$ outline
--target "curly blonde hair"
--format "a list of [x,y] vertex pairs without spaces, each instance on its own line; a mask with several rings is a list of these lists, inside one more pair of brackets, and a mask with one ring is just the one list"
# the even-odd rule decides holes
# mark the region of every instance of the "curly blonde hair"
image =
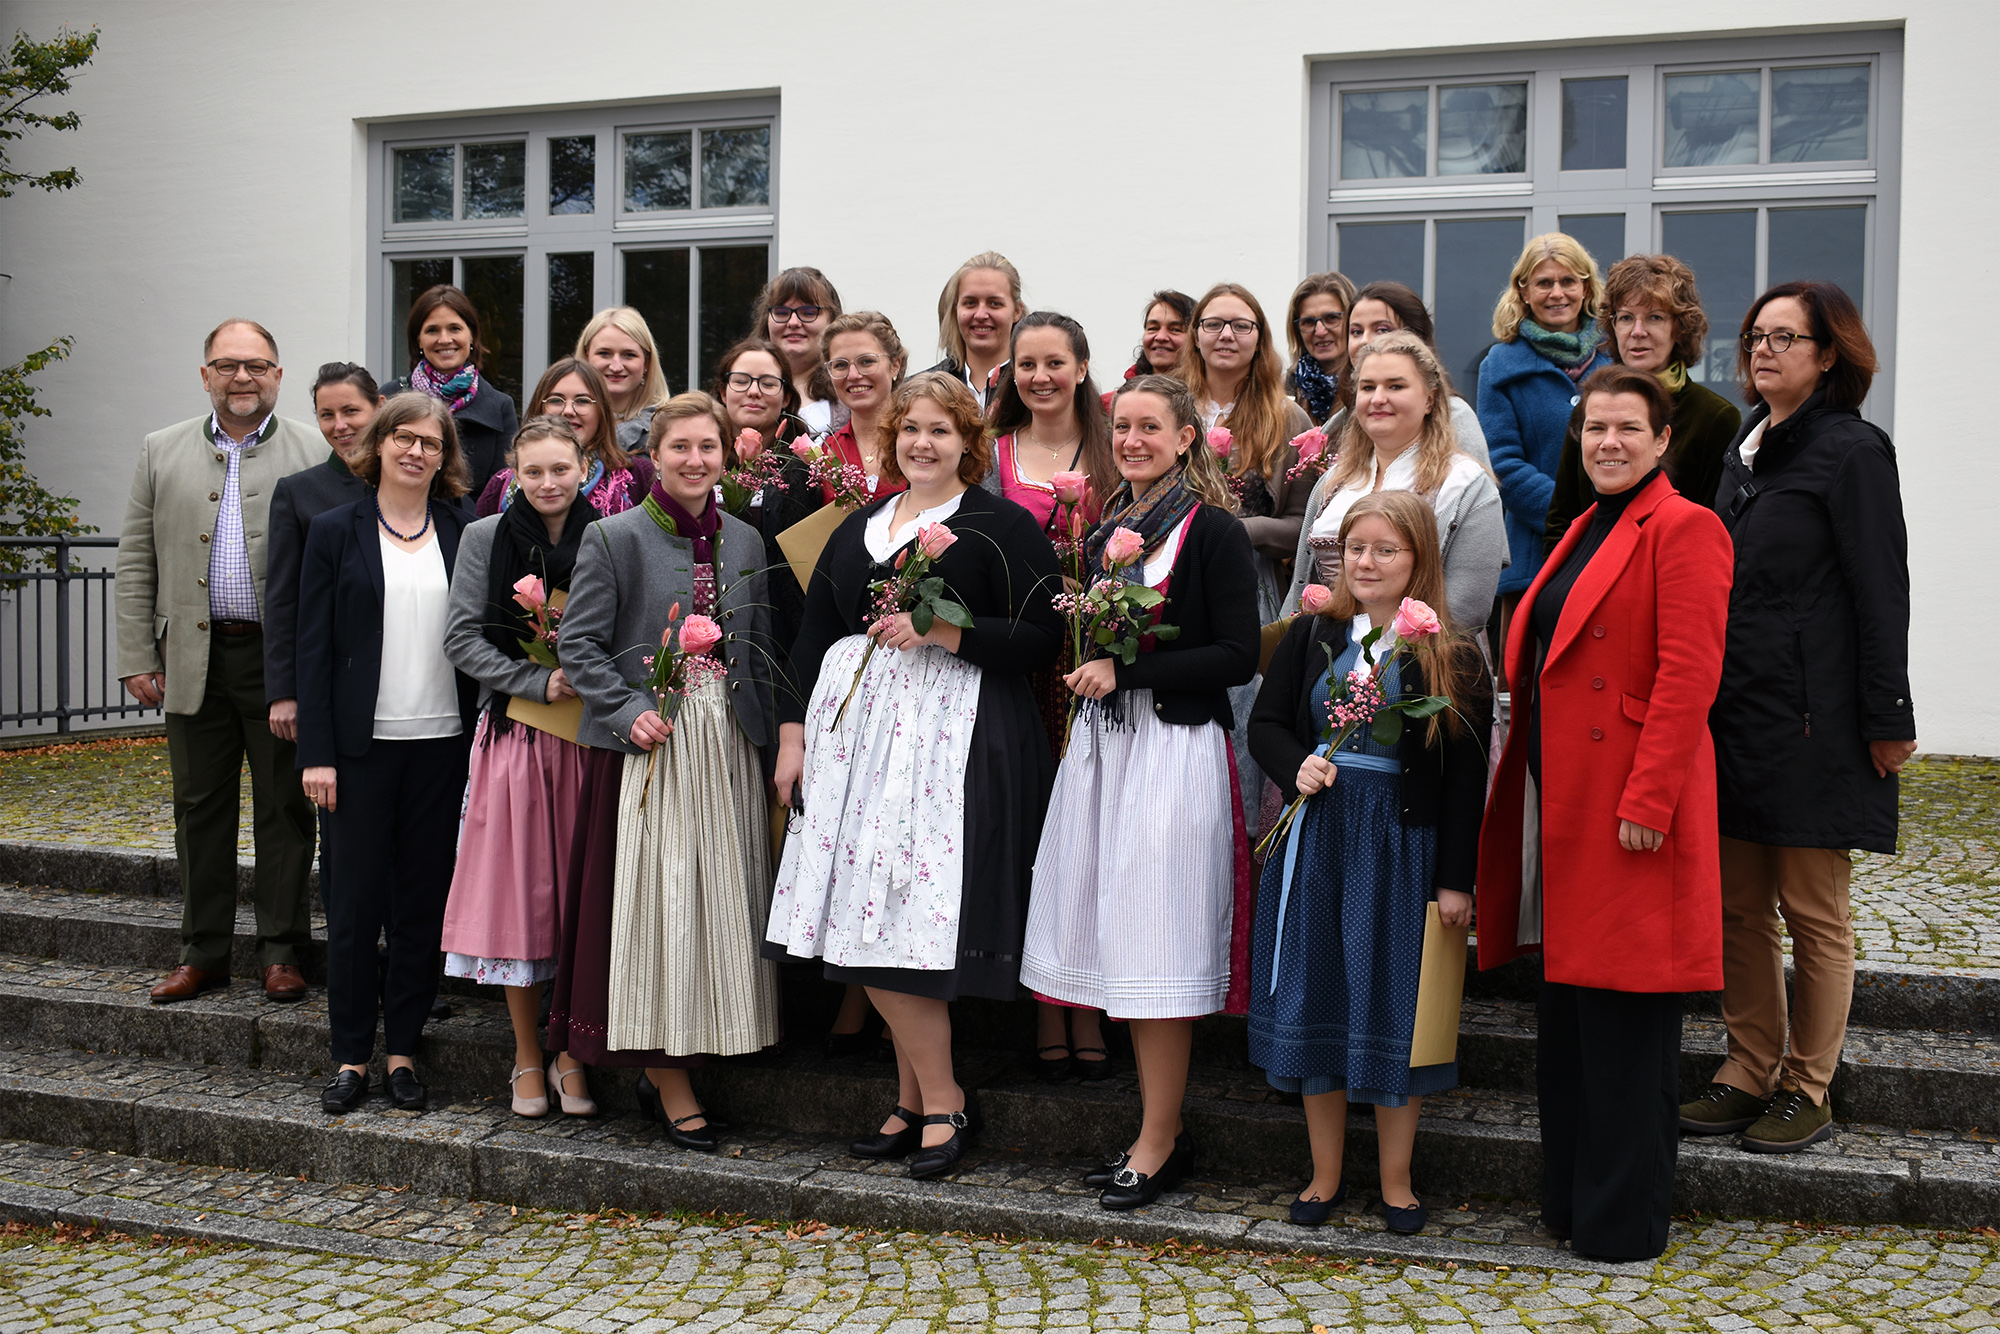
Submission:
[[1524,297],[1529,276],[1541,262],[1553,259],[1584,280],[1585,289],[1582,316],[1584,326],[1602,319],[1606,311],[1604,283],[1597,263],[1582,245],[1566,233],[1552,232],[1535,237],[1529,241],[1511,271],[1507,287],[1501,296],[1495,310],[1492,327],[1495,338],[1504,342],[1517,341],[1521,322],[1532,314]]

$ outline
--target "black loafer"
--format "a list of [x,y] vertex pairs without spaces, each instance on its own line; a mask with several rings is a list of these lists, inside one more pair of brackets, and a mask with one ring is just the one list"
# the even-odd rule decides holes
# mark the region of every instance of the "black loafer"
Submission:
[[1307,1227],[1318,1227],[1323,1225],[1331,1215],[1333,1210],[1346,1199],[1347,1191],[1343,1177],[1331,1198],[1326,1200],[1297,1198],[1290,1204],[1289,1221],[1295,1225]]
[[387,1085],[393,1105],[400,1110],[424,1110],[428,1103],[427,1089],[418,1081],[410,1067],[395,1067],[388,1072]]
[[939,1145],[923,1147],[911,1158],[909,1172],[912,1179],[928,1179],[942,1174],[954,1167],[962,1158],[973,1133],[972,1124],[966,1110],[947,1113],[929,1115],[922,1118],[922,1125],[949,1125],[953,1127],[952,1136]]
[[890,1115],[901,1119],[905,1123],[901,1131],[881,1132],[850,1142],[849,1151],[853,1156],[874,1160],[893,1160],[902,1158],[921,1146],[921,1115],[900,1106],[895,1107]]
[[324,1112],[338,1115],[353,1112],[366,1098],[370,1089],[369,1076],[365,1073],[342,1069],[323,1087],[320,1097],[320,1104]]
[[1192,1161],[1193,1148],[1184,1131],[1165,1163],[1153,1174],[1139,1174],[1127,1166],[1121,1169],[1100,1196],[1100,1207],[1120,1211],[1139,1208],[1155,1203],[1163,1193],[1178,1183]]
[[1382,1209],[1389,1231],[1403,1235],[1413,1235],[1421,1232],[1428,1221],[1428,1209],[1420,1202],[1413,1207],[1403,1208],[1389,1205],[1383,1200]]

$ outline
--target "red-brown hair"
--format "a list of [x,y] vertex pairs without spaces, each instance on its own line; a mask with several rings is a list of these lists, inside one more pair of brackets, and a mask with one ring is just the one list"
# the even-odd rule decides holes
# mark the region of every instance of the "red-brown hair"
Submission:
[[[1828,403],[1839,408],[1856,411],[1869,392],[1879,361],[1861,314],[1850,297],[1839,286],[1825,281],[1803,280],[1774,285],[1755,300],[1744,318],[1740,334],[1748,336],[1763,308],[1776,299],[1789,298],[1797,300],[1805,311],[1815,348],[1830,348],[1835,354],[1835,364],[1822,375],[1821,385],[1827,392]],[[1738,340],[1738,369],[1748,404],[1762,403],[1751,372],[1751,352]]]

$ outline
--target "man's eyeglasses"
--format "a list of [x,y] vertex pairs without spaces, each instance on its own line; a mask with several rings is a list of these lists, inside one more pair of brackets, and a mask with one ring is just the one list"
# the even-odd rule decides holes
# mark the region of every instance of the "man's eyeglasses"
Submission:
[[444,445],[442,438],[426,437],[402,427],[396,427],[391,430],[391,438],[396,447],[405,451],[417,449],[426,457],[439,457],[443,451]]
[[1746,352],[1754,353],[1759,345],[1767,341],[1772,354],[1784,354],[1796,341],[1819,341],[1814,336],[1780,330],[1768,333],[1754,332],[1741,334],[1740,341]]
[[242,360],[228,359],[215,359],[206,363],[207,367],[226,380],[235,378],[239,371],[248,374],[251,378],[260,380],[270,375],[277,368],[277,362],[266,359]]
[[581,410],[588,410],[597,406],[595,399],[586,394],[580,394],[569,398],[556,394],[551,394],[541,401],[542,408],[548,413],[559,414],[570,408]]
[[1226,320],[1219,318],[1212,317],[1199,320],[1198,327],[1201,332],[1218,336],[1226,327],[1240,337],[1248,337],[1254,335],[1260,327],[1255,320],[1247,319]]
[[778,376],[756,376],[742,372],[730,372],[725,381],[728,388],[737,392],[746,392],[754,385],[766,394],[775,394],[781,391],[784,381]]
[[782,325],[789,322],[795,317],[801,324],[810,324],[820,316],[825,308],[815,305],[800,305],[798,306],[775,306],[769,309],[770,320],[773,324]]
[[851,360],[841,359],[830,361],[827,366],[830,377],[834,379],[846,379],[854,370],[865,374],[871,373],[886,363],[887,358],[873,354],[863,354]]

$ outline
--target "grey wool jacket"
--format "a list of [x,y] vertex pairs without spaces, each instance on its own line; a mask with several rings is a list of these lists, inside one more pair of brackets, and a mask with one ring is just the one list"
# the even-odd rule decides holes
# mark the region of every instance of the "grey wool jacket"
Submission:
[[513,660],[484,636],[484,629],[497,615],[487,602],[493,539],[502,516],[496,514],[469,524],[462,534],[451,584],[444,643],[446,655],[457,669],[477,681],[480,687],[479,708],[487,708],[495,691],[533,701],[544,701],[552,670],[527,659]]
[[[578,743],[633,754],[644,753],[628,739],[638,715],[658,705],[642,684],[649,671],[643,660],[656,653],[676,602],[683,618],[695,611],[692,540],[668,533],[641,507],[590,524],[581,544],[560,629],[560,657],[585,707]],[[716,539],[717,608],[713,615],[725,637],[720,649],[727,665],[727,688],[734,713],[750,744],[772,756],[777,738],[773,682],[780,680],[761,534],[742,521],[724,513]]]

